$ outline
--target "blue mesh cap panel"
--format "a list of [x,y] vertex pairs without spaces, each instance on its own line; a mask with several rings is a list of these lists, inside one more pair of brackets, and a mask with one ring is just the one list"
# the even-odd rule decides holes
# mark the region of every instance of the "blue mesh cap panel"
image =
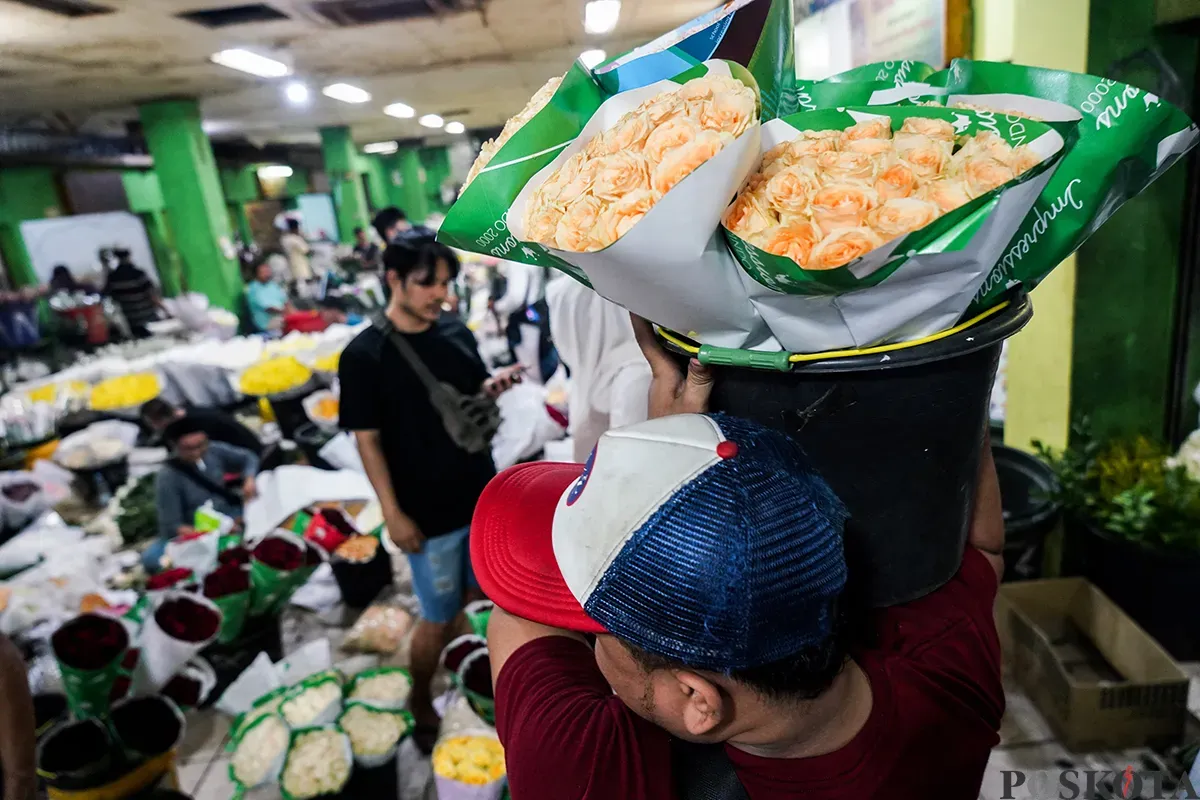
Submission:
[[587,613],[613,634],[644,649],[695,667],[723,672],[768,664],[824,641],[832,633],[836,601],[847,580],[841,539],[846,510],[807,462],[800,448],[785,435],[743,420],[713,414],[724,435],[740,447],[736,457],[720,461],[679,490],[631,536],[599,582],[585,606]]

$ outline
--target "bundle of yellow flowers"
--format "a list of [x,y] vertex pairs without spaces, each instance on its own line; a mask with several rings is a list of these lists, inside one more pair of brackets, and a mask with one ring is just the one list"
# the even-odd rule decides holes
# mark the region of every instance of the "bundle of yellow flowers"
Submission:
[[459,736],[442,741],[434,750],[432,761],[435,774],[444,779],[475,786],[484,786],[500,780],[506,776],[503,747],[497,739],[486,736]]
[[672,188],[749,129],[757,120],[757,98],[754,90],[732,77],[710,74],[650,98],[622,117],[613,127],[593,137],[586,147],[563,163],[536,189],[527,206],[524,220],[527,240],[571,252],[595,252],[613,244],[643,218]]
[[82,381],[68,381],[60,383],[49,383],[28,391],[28,397],[31,402],[37,402],[54,403],[61,394],[83,396],[88,390],[88,384]]
[[147,401],[156,397],[161,393],[161,386],[155,373],[139,373],[107,379],[101,382],[91,389],[90,404],[92,409],[102,411],[136,408]]
[[506,123],[498,137],[482,144],[480,153],[473,164],[460,191],[460,196],[482,170],[486,168],[496,154],[508,141],[516,133],[537,115],[550,101],[562,82],[562,77],[558,76],[551,79],[536,92],[523,109]]
[[957,137],[951,122],[940,119],[910,116],[893,137],[889,118],[868,119],[844,130],[804,131],[800,138],[779,144],[764,155],[760,170],[749,179],[724,218],[725,228],[768,253],[793,259],[802,269],[823,270],[838,268],[893,239],[924,227],[939,217],[1008,182],[1040,163],[1040,156],[1025,145],[1014,147],[995,133],[983,131],[972,137]]
[[312,378],[312,372],[292,356],[281,356],[256,363],[250,367],[242,374],[239,387],[244,394],[260,396],[278,394],[302,386]]
[[314,367],[317,371],[331,373],[336,373],[339,367],[341,351],[340,350],[315,359]]

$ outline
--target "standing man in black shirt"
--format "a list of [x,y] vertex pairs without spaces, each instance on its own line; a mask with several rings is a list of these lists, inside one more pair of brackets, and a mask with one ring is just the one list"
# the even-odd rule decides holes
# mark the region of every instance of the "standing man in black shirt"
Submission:
[[[438,725],[429,687],[442,648],[448,643],[469,591],[479,592],[470,568],[468,533],[476,502],[495,471],[489,451],[470,454],[451,439],[422,382],[387,334],[374,325],[355,338],[342,353],[339,369],[341,389],[340,426],[354,433],[367,474],[382,505],[389,538],[408,555],[422,618],[412,640],[414,739],[423,750],[431,750]],[[493,398],[509,388],[520,373],[511,369],[490,377],[479,355],[473,335],[462,323],[441,318],[449,286],[460,268],[456,255],[427,229],[417,228],[401,233],[383,254],[385,284],[390,294],[385,316],[439,383],[449,384],[465,396],[484,392]]]
[[103,292],[114,300],[120,308],[135,338],[143,338],[149,335],[146,324],[158,318],[158,311],[162,304],[157,288],[145,272],[132,263],[130,251],[125,249],[116,249],[113,253],[117,260],[117,267],[108,274]]

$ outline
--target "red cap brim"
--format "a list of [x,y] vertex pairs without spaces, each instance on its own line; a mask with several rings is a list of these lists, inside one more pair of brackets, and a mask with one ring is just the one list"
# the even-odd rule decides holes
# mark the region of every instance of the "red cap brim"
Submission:
[[496,605],[517,616],[549,626],[585,633],[603,633],[605,629],[587,615],[564,581],[553,551],[552,532],[554,514],[560,498],[582,473],[583,465],[540,462],[515,466],[501,473],[488,484],[477,503],[470,534],[470,549],[473,568],[481,589]]

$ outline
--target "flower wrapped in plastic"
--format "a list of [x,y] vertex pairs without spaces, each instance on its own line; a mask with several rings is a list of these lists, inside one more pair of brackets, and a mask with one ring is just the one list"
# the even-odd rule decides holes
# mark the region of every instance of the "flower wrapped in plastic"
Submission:
[[344,788],[350,777],[353,767],[353,756],[349,737],[335,725],[305,728],[293,732],[285,763],[279,781],[283,796],[288,800],[302,800],[336,794]]
[[306,679],[292,689],[279,708],[280,712],[289,725],[295,728],[317,725],[334,722],[341,712],[343,693],[341,682],[337,678],[330,676]]
[[267,713],[257,717],[254,721],[240,729],[229,745],[231,754],[229,770],[230,779],[242,789],[250,789],[277,781],[282,770],[290,741],[291,732],[284,720],[276,714]]
[[443,740],[434,749],[432,761],[439,800],[497,800],[501,795],[506,784],[506,772],[503,747],[493,735],[481,734],[475,735],[462,735]]
[[347,699],[358,701],[381,708],[401,708],[405,706],[411,693],[412,681],[410,673],[402,668],[383,667],[363,671],[354,678],[347,692]]
[[390,760],[395,754],[400,742],[410,733],[413,727],[413,720],[410,713],[401,709],[387,709],[375,707],[359,701],[349,701],[337,722],[350,738],[356,763],[367,768],[379,766]]

